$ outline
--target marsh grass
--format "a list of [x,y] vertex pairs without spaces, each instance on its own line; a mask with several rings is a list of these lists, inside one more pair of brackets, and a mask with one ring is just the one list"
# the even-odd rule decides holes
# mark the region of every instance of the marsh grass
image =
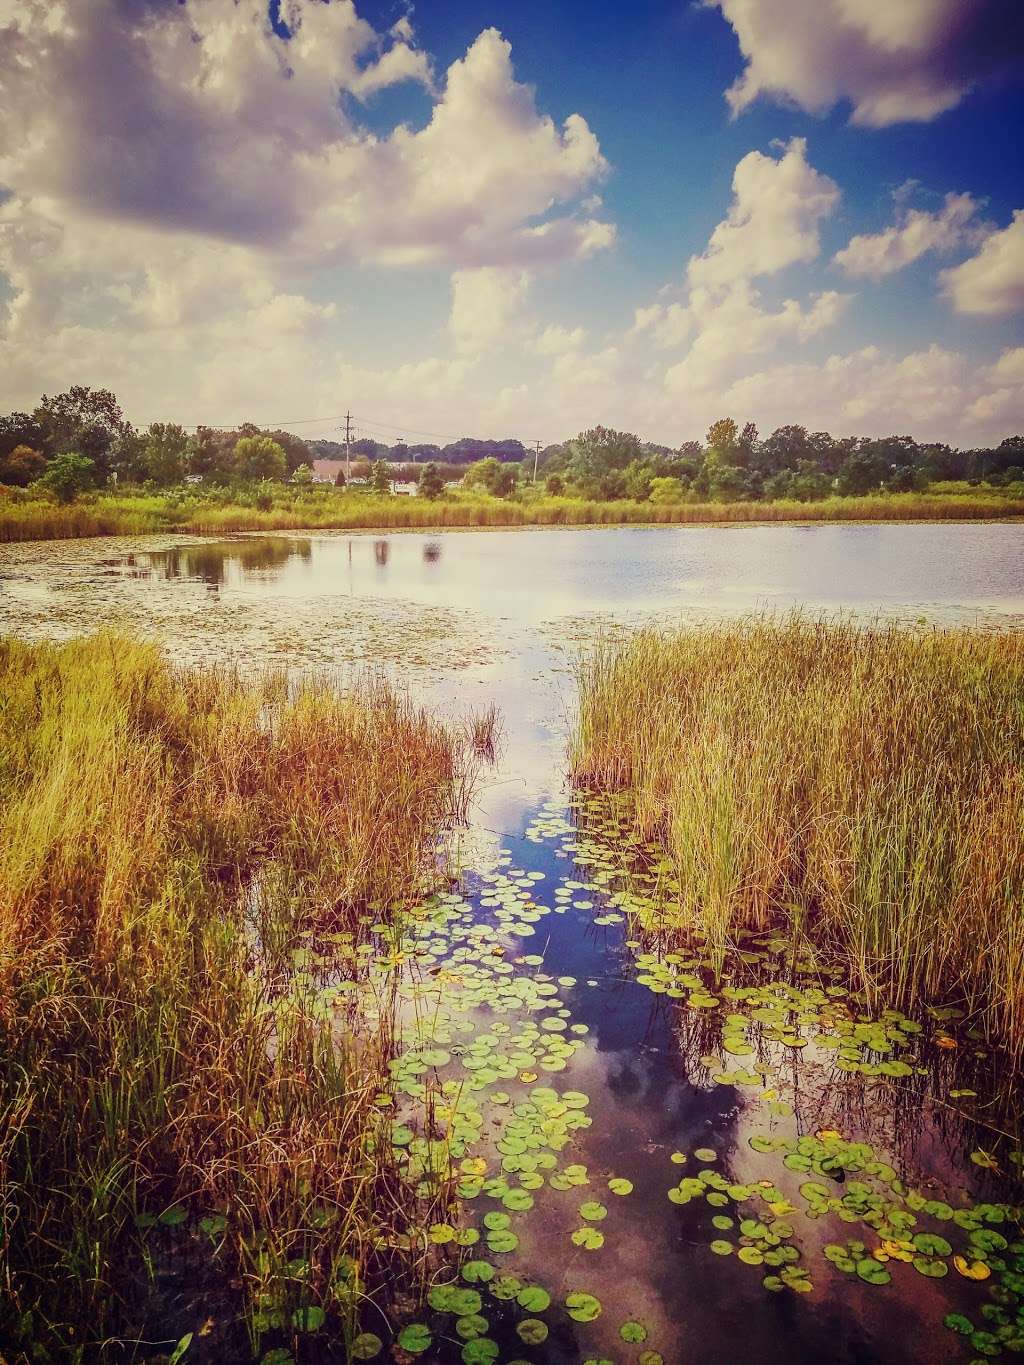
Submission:
[[[402,911],[439,875],[438,836],[465,812],[465,744],[372,678],[351,697],[272,673],[248,682],[225,670],[175,671],[154,647],[107,635],[58,647],[0,642],[0,1276],[0,1338],[32,1346],[36,1359],[117,1358],[116,1342],[140,1329],[140,1304],[179,1242],[206,1260],[194,1283],[212,1284],[226,1324],[219,1359],[228,1357],[230,1331],[248,1330],[251,1346],[294,1338],[295,1315],[323,1306],[341,1333],[353,1331],[362,1296],[384,1272],[397,1285],[416,1271],[408,1234],[421,1210],[399,1173],[380,1099],[393,1049],[386,1009],[361,1009],[359,991],[338,996],[324,987],[360,981],[371,931],[400,933]],[[168,1324],[145,1322],[153,1342]]]
[[231,502],[228,492],[221,498],[177,494],[93,495],[67,506],[25,496],[0,500],[0,542],[175,531],[197,534],[314,529],[386,529],[508,527],[535,525],[716,524],[839,521],[921,521],[1005,519],[1024,516],[1024,501],[992,492],[891,494],[860,497],[835,497],[812,503],[782,501],[717,503],[683,502],[663,505],[630,501],[594,502],[579,498],[525,495],[520,501],[460,493],[436,500],[405,496],[383,497],[324,489],[299,494],[284,486],[275,491],[272,505],[264,508]]
[[680,937],[693,927],[721,946],[743,929],[790,921],[832,948],[877,1001],[907,1007],[920,998],[963,997],[989,1033],[1019,1057],[1024,1048],[1024,635],[810,619],[797,615],[636,636],[622,646],[602,648],[582,662],[580,719],[572,753],[573,780],[583,788],[627,792],[636,835],[662,849],[672,870],[667,881]]

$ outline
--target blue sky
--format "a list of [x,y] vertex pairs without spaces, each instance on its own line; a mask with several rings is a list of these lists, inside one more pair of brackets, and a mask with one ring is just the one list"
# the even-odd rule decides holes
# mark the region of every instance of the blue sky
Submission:
[[412,9],[394,4],[281,0],[272,18],[261,0],[98,0],[84,12],[69,0],[0,0],[0,84],[17,114],[0,133],[0,365],[0,401],[18,406],[75,381],[113,386],[135,420],[219,421],[324,418],[295,428],[330,435],[332,415],[349,407],[373,427],[557,440],[600,420],[674,445],[726,412],[771,427],[792,420],[839,433],[901,431],[968,444],[996,439],[1024,426],[1024,191],[1019,130],[1024,124],[1020,23],[1004,0],[904,0],[721,0],[715,4],[449,0]]

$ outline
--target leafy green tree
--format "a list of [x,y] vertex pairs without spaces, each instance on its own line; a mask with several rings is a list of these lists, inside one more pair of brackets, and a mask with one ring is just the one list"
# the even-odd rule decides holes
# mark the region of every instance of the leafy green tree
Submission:
[[566,472],[572,481],[578,485],[585,496],[605,498],[621,497],[625,494],[624,471],[633,461],[643,460],[645,453],[641,439],[635,434],[597,426],[581,433],[567,444],[568,454]]
[[47,457],[72,452],[93,460],[97,477],[105,477],[113,471],[111,451],[116,440],[131,429],[112,391],[77,385],[63,393],[50,397],[44,395],[32,416],[42,431],[41,449]]
[[800,461],[796,470],[781,470],[764,481],[763,494],[766,499],[773,500],[785,499],[805,502],[820,500],[828,496],[831,489],[831,479],[829,475],[817,469],[812,461]]
[[176,423],[153,423],[147,428],[142,462],[146,477],[162,487],[182,482],[188,467],[189,441],[184,429]]
[[188,472],[208,483],[223,484],[229,481],[234,472],[233,447],[236,439],[231,433],[206,426],[199,426],[189,440],[187,456]]
[[739,429],[736,422],[731,418],[719,419],[712,424],[707,433],[707,446],[709,450],[717,453],[723,463],[730,465],[737,464],[736,456],[739,437]]
[[477,488],[499,497],[508,495],[515,489],[517,480],[517,470],[515,466],[503,464],[495,457],[487,457],[469,466],[463,479],[463,486],[470,489]]
[[0,458],[0,484],[15,487],[25,487],[43,474],[46,468],[46,461],[40,452],[24,444],[16,446],[9,454]]
[[41,426],[31,415],[21,412],[14,412],[0,418],[0,458],[6,457],[19,447],[23,446],[42,453],[45,435]]
[[438,498],[444,492],[445,482],[440,470],[435,462],[430,462],[423,467],[419,483],[419,494],[431,500]]
[[243,436],[236,442],[233,454],[235,470],[238,477],[251,481],[284,479],[287,469],[285,452],[277,442],[265,435]]
[[625,493],[628,498],[638,501],[645,501],[650,497],[652,488],[652,481],[656,474],[656,468],[650,461],[635,459],[626,467],[623,476]]
[[565,484],[563,479],[558,473],[552,473],[545,479],[545,491],[551,496],[561,496],[565,490]]
[[61,503],[71,503],[81,493],[92,487],[95,481],[96,464],[92,459],[72,452],[65,452],[54,457],[48,464],[45,472],[39,481],[42,486],[52,491]]
[[681,479],[671,476],[656,476],[650,479],[649,494],[649,499],[651,503],[663,505],[681,502],[685,496],[685,489]]
[[866,451],[860,451],[850,455],[842,462],[837,479],[837,489],[839,493],[849,496],[861,496],[879,489],[884,481],[891,473],[891,468],[888,462],[880,456]]
[[923,491],[928,485],[928,479],[924,470],[908,465],[902,465],[895,467],[884,482],[883,486],[887,492],[901,492]]
[[313,470],[311,465],[307,463],[300,464],[293,472],[291,476],[293,484],[306,488],[311,486],[313,481]]
[[370,481],[373,492],[380,495],[390,494],[392,490],[390,472],[387,462],[379,459],[372,463]]
[[719,501],[735,501],[756,498],[760,495],[760,483],[756,472],[732,462],[730,457],[736,452],[736,447],[723,451],[712,445],[706,455],[698,479],[695,484],[699,492]]

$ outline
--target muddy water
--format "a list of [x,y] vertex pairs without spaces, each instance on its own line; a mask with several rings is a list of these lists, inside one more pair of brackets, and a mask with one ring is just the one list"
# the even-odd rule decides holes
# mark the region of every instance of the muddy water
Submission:
[[[468,1084],[471,1112],[453,1155],[472,1164],[453,1223],[482,1234],[466,1255],[486,1261],[478,1313],[437,1306],[417,1316],[432,1335],[424,1360],[716,1362],[964,1362],[999,1354],[1017,1310],[1013,1237],[1000,1205],[1016,1196],[1011,1181],[971,1153],[1011,1170],[1007,1105],[994,1102],[989,1059],[960,1020],[897,1019],[864,1066],[836,1067],[833,1015],[815,1017],[806,992],[843,986],[778,945],[748,944],[750,962],[734,965],[730,990],[792,988],[804,1043],[791,1046],[749,1016],[767,1000],[707,995],[722,985],[695,959],[651,977],[613,849],[586,833],[592,813],[570,809],[564,787],[564,742],[574,706],[569,658],[580,644],[642,623],[795,607],[1019,627],[1024,615],[1024,527],[975,525],[560,530],[396,535],[253,537],[0,547],[0,616],[3,631],[60,638],[101,624],[142,629],[169,644],[176,658],[344,667],[378,662],[439,710],[457,716],[496,702],[505,722],[498,762],[485,774],[466,851],[462,892],[427,910],[422,930],[429,973],[409,989],[422,1025],[408,1037],[396,1080],[414,1149],[423,1136],[414,1114],[424,1085],[450,1098]],[[880,1244],[877,1204],[896,1254],[866,1278],[860,1260]],[[552,1302],[534,1311],[516,1301],[515,1283],[541,1288]],[[600,1311],[574,1322],[571,1294],[591,1295]],[[724,1017],[745,1031],[735,1053],[722,1045]],[[846,1022],[863,1017],[856,1000],[836,994]],[[951,1312],[970,1320],[970,1337],[942,1325]],[[978,1281],[957,1272],[952,1253],[961,1253]],[[895,1057],[898,1075],[879,1074],[878,1063]],[[630,1182],[622,1196],[609,1188],[611,1178]]]

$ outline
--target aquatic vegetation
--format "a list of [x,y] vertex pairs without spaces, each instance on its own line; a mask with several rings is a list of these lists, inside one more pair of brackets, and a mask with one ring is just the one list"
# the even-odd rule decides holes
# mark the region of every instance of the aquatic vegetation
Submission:
[[582,663],[580,720],[572,755],[574,779],[585,790],[626,792],[627,827],[641,844],[652,845],[662,907],[659,940],[669,948],[696,927],[719,950],[745,929],[785,928],[832,949],[838,962],[877,999],[900,1006],[922,994],[935,1001],[958,997],[1013,1052],[1024,1050],[1024,787],[1021,780],[1024,737],[1019,703],[1024,676],[1024,636],[1011,632],[923,629],[792,617],[640,635],[621,646],[599,649]]
[[[4,1340],[31,1341],[36,1358],[61,1358],[136,1329],[177,1262],[192,1265],[190,1326],[204,1318],[222,1356],[245,1354],[238,1339],[293,1338],[318,1332],[328,1312],[352,1332],[365,1288],[383,1273],[396,1285],[421,1256],[408,1232],[438,1202],[406,1191],[390,1117],[374,1100],[392,1056],[391,1016],[370,1011],[357,989],[367,960],[394,944],[404,909],[441,876],[438,839],[463,810],[469,768],[461,741],[371,679],[353,696],[269,673],[247,683],[225,670],[174,671],[157,649],[121,638],[103,635],[58,648],[0,642],[0,1201]],[[173,1327],[153,1306],[161,1332]]]

